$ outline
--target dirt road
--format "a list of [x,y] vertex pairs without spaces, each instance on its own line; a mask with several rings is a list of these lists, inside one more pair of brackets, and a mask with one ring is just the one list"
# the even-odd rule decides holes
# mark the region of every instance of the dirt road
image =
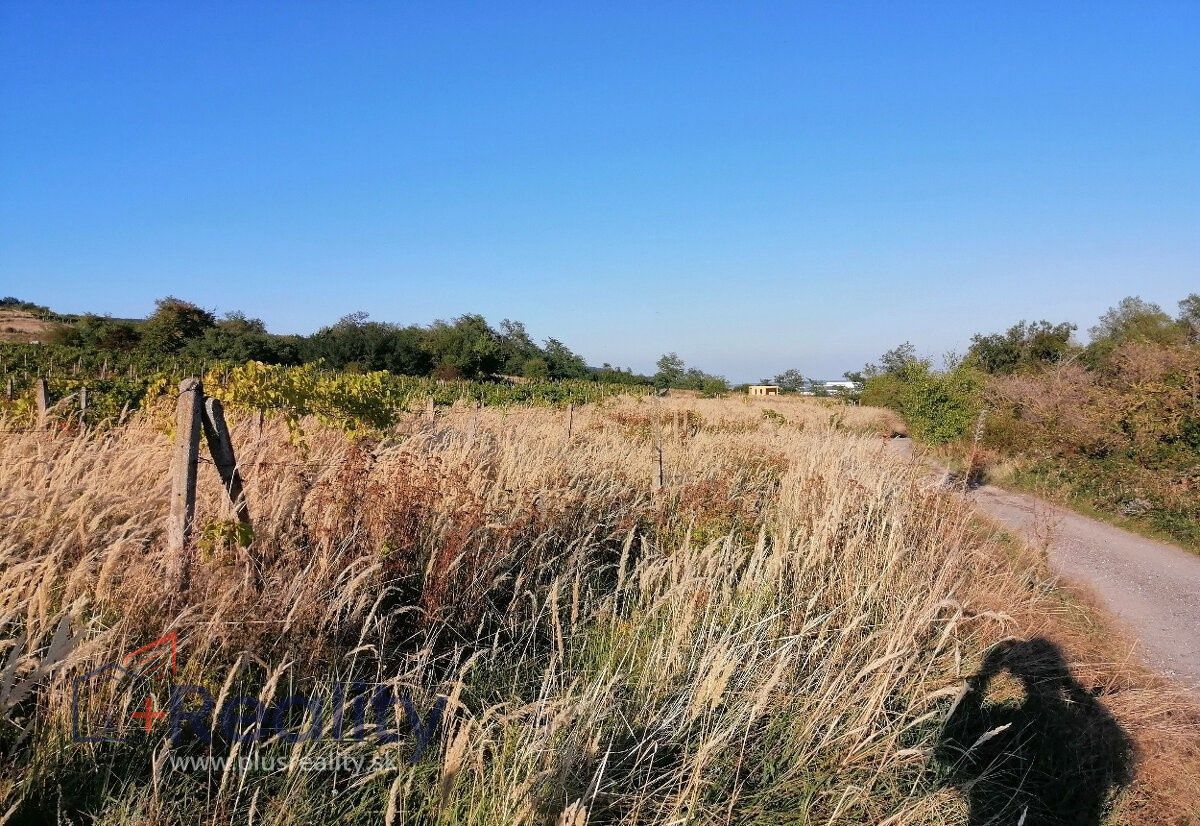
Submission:
[[[1107,609],[1121,621],[1139,643],[1139,654],[1153,667],[1200,694],[1200,557],[1170,544],[1148,539],[1046,502],[1036,497],[985,485],[970,494],[979,510],[1038,545],[1046,544],[1051,565],[1062,577],[1090,586]],[[902,456],[913,457],[913,447],[909,439],[892,439],[892,448]]]

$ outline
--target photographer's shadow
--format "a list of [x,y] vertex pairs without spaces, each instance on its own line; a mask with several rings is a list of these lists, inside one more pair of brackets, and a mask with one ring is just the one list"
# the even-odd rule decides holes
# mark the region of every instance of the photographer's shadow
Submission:
[[[937,758],[949,771],[952,784],[960,788],[970,804],[970,826],[1049,826],[1054,823],[1075,826],[1100,826],[1116,792],[1131,781],[1134,756],[1131,741],[1110,713],[1072,677],[1059,647],[1041,638],[1003,643],[991,651],[980,671],[967,681],[967,690],[949,716],[937,748]],[[1006,671],[1013,676],[1012,694],[1023,693],[1025,697],[984,703],[993,679]]]

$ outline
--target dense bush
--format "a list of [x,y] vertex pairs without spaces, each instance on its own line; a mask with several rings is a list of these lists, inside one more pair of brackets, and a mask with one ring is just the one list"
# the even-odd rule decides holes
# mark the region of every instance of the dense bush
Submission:
[[970,431],[980,409],[981,378],[974,370],[963,367],[944,372],[933,371],[927,361],[914,359],[898,366],[894,372],[886,372],[867,378],[862,396],[862,404],[892,408],[903,415],[913,436],[931,444],[942,444],[962,437]]
[[1003,453],[1026,460],[1022,470],[1026,481],[1050,484],[1102,510],[1135,519],[1177,539],[1200,546],[1200,347],[1181,344],[1157,344],[1143,339],[1128,341],[1109,350],[1101,369],[1088,370],[1076,364],[1062,365],[1036,373],[992,379],[987,388],[988,401],[996,408],[987,432],[989,444]]
[[914,436],[929,443],[941,444],[961,438],[970,432],[979,414],[982,382],[976,371],[962,367],[944,372],[933,372],[926,364],[914,363],[906,368],[901,394],[901,410]]

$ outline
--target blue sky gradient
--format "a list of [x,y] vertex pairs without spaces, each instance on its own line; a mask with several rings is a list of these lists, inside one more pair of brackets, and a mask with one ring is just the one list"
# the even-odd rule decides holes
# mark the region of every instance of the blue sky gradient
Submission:
[[1084,331],[1104,309],[1130,293],[1173,307],[1200,285],[1200,3],[807,3],[770,4],[26,3],[0,3],[0,291],[68,310],[144,316],[156,297],[173,293],[217,310],[244,309],[278,331],[308,332],[360,308],[379,320],[413,323],[470,312],[524,320],[536,337],[558,336],[589,359],[648,369],[663,350],[736,380],[755,379],[789,367],[831,378],[907,338],[934,357],[1023,318],[1076,321]]

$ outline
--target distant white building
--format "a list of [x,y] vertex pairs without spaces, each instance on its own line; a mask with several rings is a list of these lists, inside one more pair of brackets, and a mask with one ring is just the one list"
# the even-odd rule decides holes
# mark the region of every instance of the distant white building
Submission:
[[829,381],[814,381],[810,382],[807,388],[801,391],[801,394],[810,396],[817,395],[835,395],[845,392],[853,392],[859,388],[859,385],[855,382],[847,380],[831,380]]

